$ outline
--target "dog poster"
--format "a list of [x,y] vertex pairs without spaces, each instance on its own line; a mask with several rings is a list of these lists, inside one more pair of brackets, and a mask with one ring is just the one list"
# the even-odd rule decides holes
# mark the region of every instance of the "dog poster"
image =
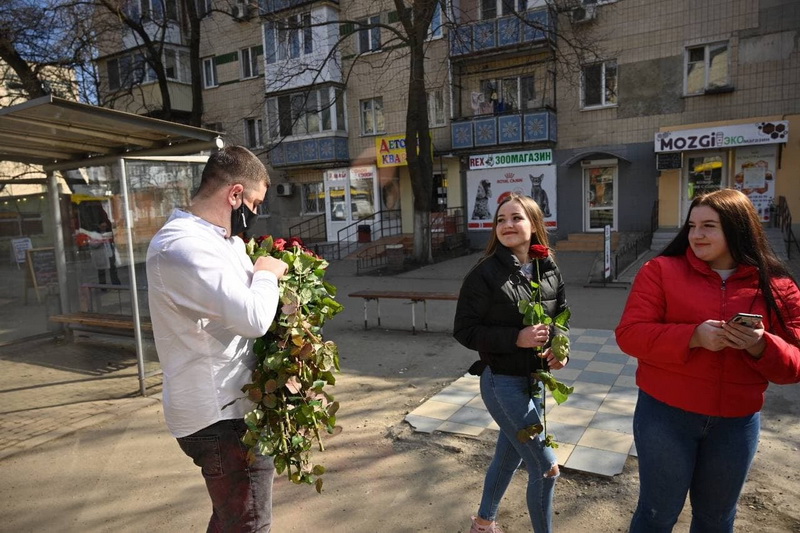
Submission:
[[467,224],[469,230],[491,230],[492,222],[499,203],[512,193],[517,193],[532,197],[543,211],[546,228],[557,229],[556,165],[526,166],[483,169],[467,171]]

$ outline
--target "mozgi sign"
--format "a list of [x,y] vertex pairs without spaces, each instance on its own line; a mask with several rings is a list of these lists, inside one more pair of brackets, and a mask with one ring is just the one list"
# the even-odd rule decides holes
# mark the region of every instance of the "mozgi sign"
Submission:
[[739,146],[749,146],[762,144],[783,143],[788,143],[788,121],[774,121],[757,123],[688,130],[661,132],[655,133],[655,144],[654,148],[657,153],[732,147]]
[[546,149],[521,152],[516,152],[470,156],[469,159],[469,166],[470,170],[475,170],[506,167],[533,165],[544,165],[552,163],[552,150]]

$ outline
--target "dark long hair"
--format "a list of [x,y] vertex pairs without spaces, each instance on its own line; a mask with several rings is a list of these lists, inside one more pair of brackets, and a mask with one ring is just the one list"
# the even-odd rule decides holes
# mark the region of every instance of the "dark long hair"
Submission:
[[693,200],[684,224],[676,236],[659,255],[668,256],[683,256],[689,246],[689,218],[694,207],[705,206],[711,208],[719,215],[722,230],[732,257],[737,264],[751,265],[757,268],[759,279],[759,287],[766,301],[768,309],[774,312],[784,330],[798,342],[792,331],[787,328],[776,302],[776,295],[772,289],[771,280],[775,278],[788,278],[798,285],[789,268],[775,253],[770,244],[754,206],[747,196],[735,189],[723,189],[698,196]]

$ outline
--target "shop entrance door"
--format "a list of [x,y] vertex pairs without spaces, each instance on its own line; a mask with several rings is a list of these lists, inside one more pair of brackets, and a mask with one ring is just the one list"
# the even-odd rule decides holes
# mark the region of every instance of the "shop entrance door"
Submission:
[[[331,170],[324,173],[324,184],[326,199],[326,212],[327,240],[331,242],[338,241],[340,237],[339,231],[347,228],[359,220],[372,216],[376,211],[376,203],[378,199],[376,189],[376,179],[377,173],[374,166],[366,166]],[[356,228],[342,233],[341,238],[348,240],[358,240],[358,234]],[[371,225],[374,220],[370,220],[366,224]]]
[[612,230],[616,230],[616,196],[615,192],[617,181],[617,169],[616,160],[609,161],[597,161],[583,168],[583,176],[585,198],[584,217],[584,232],[603,232],[606,225],[610,225]]
[[693,199],[698,195],[719,190],[724,186],[722,177],[726,175],[725,157],[723,153],[708,153],[704,154],[693,154],[687,158],[686,170],[682,176],[681,199],[681,210],[679,224],[682,225],[686,218]]

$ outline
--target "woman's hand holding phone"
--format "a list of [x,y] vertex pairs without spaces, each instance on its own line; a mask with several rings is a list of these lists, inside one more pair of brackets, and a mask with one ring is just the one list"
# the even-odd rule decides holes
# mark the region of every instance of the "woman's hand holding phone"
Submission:
[[766,343],[763,339],[764,330],[762,320],[762,315],[743,313],[739,313],[723,324],[723,329],[725,333],[725,339],[727,346],[738,349],[745,350],[756,359],[760,358],[763,353]]

